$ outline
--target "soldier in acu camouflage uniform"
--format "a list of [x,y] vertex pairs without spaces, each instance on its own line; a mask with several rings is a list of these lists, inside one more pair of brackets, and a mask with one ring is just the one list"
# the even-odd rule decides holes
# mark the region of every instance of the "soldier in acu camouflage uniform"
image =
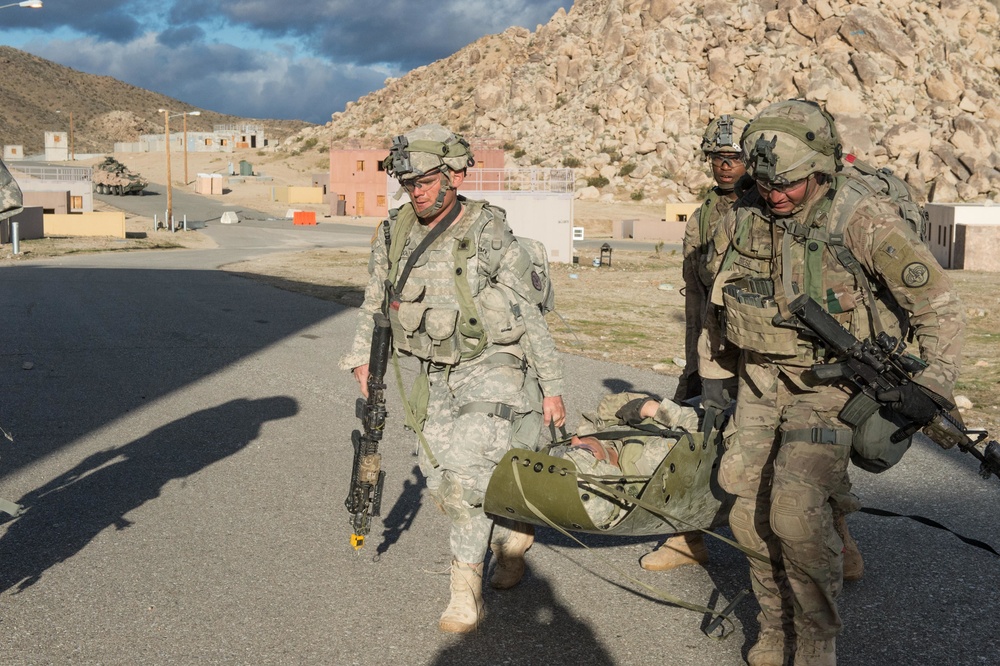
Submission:
[[[698,372],[698,340],[702,329],[709,293],[718,264],[712,262],[717,255],[712,245],[718,224],[732,208],[738,197],[750,183],[745,172],[739,140],[748,119],[738,115],[723,115],[710,122],[702,138],[701,150],[709,162],[716,185],[688,220],[685,231],[683,247],[683,274],[685,289],[685,364],[673,400],[681,403],[702,394],[701,378]],[[688,532],[671,536],[655,550],[643,556],[640,561],[642,568],[654,571],[666,571],[683,565],[707,563],[709,555],[701,532]]]
[[22,193],[17,183],[13,178],[4,163],[0,159],[0,221],[9,219],[11,216],[15,215],[23,210]]
[[394,352],[419,358],[422,368],[408,403],[408,425],[419,433],[419,462],[432,497],[451,520],[451,601],[438,622],[441,631],[464,632],[476,629],[484,614],[481,586],[486,549],[489,543],[498,562],[490,583],[500,590],[517,585],[524,571],[524,554],[534,539],[529,526],[496,524],[483,512],[482,503],[492,470],[510,447],[536,448],[542,424],[564,425],[562,366],[539,305],[543,284],[528,255],[513,236],[503,210],[456,194],[474,160],[468,142],[439,125],[425,125],[396,138],[384,163],[388,173],[400,180],[411,201],[392,213],[374,235],[369,267],[370,276],[353,346],[340,364],[352,370],[364,394],[374,313],[384,308],[392,324]]
[[[875,194],[854,201],[844,196],[855,177],[843,169],[839,139],[832,118],[816,104],[793,99],[766,107],[750,123],[742,138],[745,165],[755,184],[722,223],[716,243],[722,265],[711,294],[723,317],[708,316],[700,344],[704,399],[711,401],[727,375],[739,377],[738,396],[718,479],[724,489],[736,496],[729,523],[738,542],[768,558],[766,562],[750,559],[752,583],[760,606],[761,634],[747,656],[751,666],[783,666],[792,657],[796,666],[835,665],[835,639],[842,626],[835,601],[842,587],[843,542],[834,527],[833,498],[849,489],[847,467],[855,432],[838,416],[856,390],[844,380],[820,381],[809,368],[825,360],[824,348],[792,323],[787,303],[806,292],[862,341],[882,330],[898,337],[911,329],[927,367],[914,381],[948,397],[957,375],[963,324],[962,311],[945,273],[893,204]],[[889,397],[896,412],[921,424],[933,410],[926,395],[914,389]],[[846,268],[836,246],[847,249],[862,268],[856,273]],[[841,237],[832,233],[834,221],[847,219]],[[737,364],[725,352],[727,344],[739,348]]]

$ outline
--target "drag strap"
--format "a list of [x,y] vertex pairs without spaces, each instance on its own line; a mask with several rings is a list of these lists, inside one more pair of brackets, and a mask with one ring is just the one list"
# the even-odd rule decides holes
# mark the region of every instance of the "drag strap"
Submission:
[[968,545],[976,547],[986,551],[995,556],[1000,557],[1000,553],[988,544],[982,541],[964,536],[955,532],[946,526],[931,519],[922,516],[902,514],[886,510],[869,507],[863,507],[858,511],[876,516],[885,517],[893,517],[908,518],[925,525],[951,533],[957,538]]
[[392,358],[397,384],[405,414],[405,422],[411,425],[416,433],[419,441],[425,452],[431,465],[434,469],[438,469],[440,466],[429,445],[423,433],[423,423],[417,421],[415,414],[407,395],[399,365],[397,353],[394,348]]
[[[654,597],[666,602],[691,611],[711,616],[714,620],[709,625],[710,629],[705,631],[706,635],[718,641],[727,638],[735,631],[735,625],[728,615],[733,609],[736,603],[732,603],[722,612],[675,597],[654,586],[649,585],[633,577],[582,542],[562,527],[551,520],[536,506],[525,497],[526,506],[540,519],[555,530],[584,548],[590,550],[610,568]],[[516,462],[512,462],[515,480],[523,498],[524,492],[520,466]],[[718,637],[710,632],[724,623],[728,626],[728,630],[724,627]],[[736,598],[741,599],[745,594]],[[629,498],[631,502],[635,498]]]

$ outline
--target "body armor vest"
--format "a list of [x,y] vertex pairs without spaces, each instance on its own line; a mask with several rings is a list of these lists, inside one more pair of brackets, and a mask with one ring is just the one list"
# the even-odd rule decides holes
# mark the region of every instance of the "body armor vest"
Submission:
[[[407,280],[390,304],[389,313],[396,348],[424,360],[449,366],[479,356],[488,344],[509,345],[518,341],[526,329],[516,297],[510,287],[490,281],[484,273],[480,248],[480,235],[492,219],[482,202],[465,202],[465,209],[461,217],[416,259]],[[394,238],[392,243],[403,243],[396,265],[405,264],[424,235],[408,233],[405,238]],[[404,207],[392,223],[417,228],[405,216],[414,214],[411,207]],[[520,348],[506,351],[522,357]]]

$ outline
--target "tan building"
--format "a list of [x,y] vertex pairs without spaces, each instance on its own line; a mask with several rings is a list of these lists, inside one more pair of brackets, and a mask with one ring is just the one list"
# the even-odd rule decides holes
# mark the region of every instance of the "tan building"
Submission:
[[[388,154],[388,148],[369,149],[356,148],[352,149],[331,149],[329,188],[331,203],[331,214],[340,215],[385,217],[390,207],[398,207],[398,203],[389,199],[396,192],[382,165],[382,161]],[[504,165],[504,152],[495,141],[472,142],[472,149],[476,159],[476,165],[469,169],[469,179],[475,182],[477,191],[502,189],[499,175],[488,176],[502,172]],[[469,190],[474,189],[469,185],[463,185],[462,189]]]
[[943,268],[1000,272],[1000,204],[988,202],[984,204],[968,204],[964,203],[944,204],[933,203],[925,205],[928,215],[928,234],[927,243],[935,257]]

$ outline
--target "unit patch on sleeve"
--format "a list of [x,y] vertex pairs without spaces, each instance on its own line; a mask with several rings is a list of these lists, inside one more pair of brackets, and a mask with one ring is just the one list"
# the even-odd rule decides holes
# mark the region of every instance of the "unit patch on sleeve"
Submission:
[[929,282],[930,273],[926,265],[921,262],[913,262],[904,267],[902,274],[902,280],[905,285],[911,288],[917,288],[925,286]]

